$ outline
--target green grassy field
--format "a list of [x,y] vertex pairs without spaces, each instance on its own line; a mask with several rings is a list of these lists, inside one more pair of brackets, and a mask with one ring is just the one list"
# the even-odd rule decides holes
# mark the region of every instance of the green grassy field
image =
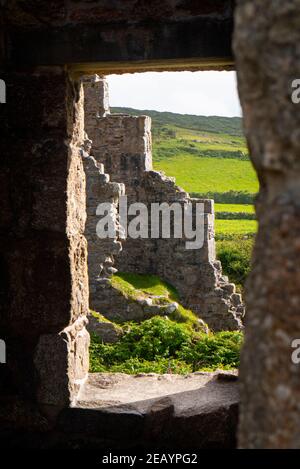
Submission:
[[215,226],[216,240],[224,235],[233,235],[231,236],[239,235],[237,236],[246,235],[253,235],[257,230],[257,220],[223,220],[215,219]]
[[153,159],[154,169],[163,171],[168,175],[175,176],[177,183],[187,191],[194,193],[219,192],[236,191],[254,194],[258,191],[258,183],[256,175],[249,158],[244,138],[236,135],[225,134],[222,128],[222,133],[205,132],[185,129],[170,124],[159,128],[154,125],[153,140]]
[[201,158],[190,155],[182,154],[182,155],[154,162],[155,169],[164,171],[168,175],[175,176],[177,184],[189,192],[194,192],[205,193],[217,188],[218,192],[226,192],[230,189],[236,191],[244,191],[248,193],[255,193],[258,189],[258,185],[254,171],[249,161],[243,161],[227,159],[207,158]]
[[242,213],[253,213],[255,212],[254,207],[253,205],[243,204],[220,204],[216,203],[215,206],[215,212],[223,212]]

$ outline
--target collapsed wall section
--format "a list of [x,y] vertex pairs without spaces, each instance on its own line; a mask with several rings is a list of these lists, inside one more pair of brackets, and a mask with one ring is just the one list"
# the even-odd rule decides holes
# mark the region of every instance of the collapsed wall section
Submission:
[[[85,233],[88,243],[88,263],[90,294],[90,305],[94,307],[99,291],[116,270],[113,266],[114,262],[114,256],[118,254],[122,248],[120,241],[118,241],[118,204],[119,198],[124,192],[124,185],[110,182],[109,175],[104,173],[103,165],[97,163],[93,157],[85,156],[83,160],[84,169],[86,174],[87,190],[86,188],[87,200],[87,219],[85,227]],[[115,226],[116,234],[114,238],[103,238],[98,236],[97,231],[96,214],[97,208],[101,203],[108,204],[111,220]]]
[[[115,265],[120,271],[147,274],[156,274],[176,287],[179,293],[182,303],[206,321],[212,330],[232,330],[241,329],[244,309],[240,295],[236,293],[234,284],[229,283],[228,278],[222,275],[221,263],[216,260],[214,233],[214,208],[212,200],[191,199],[187,193],[175,184],[175,179],[167,177],[163,174],[152,169],[151,137],[151,119],[146,116],[135,117],[123,114],[109,114],[108,108],[103,112],[104,106],[100,98],[99,107],[100,111],[95,110],[95,104],[101,96],[107,96],[107,84],[104,77],[91,77],[85,79],[85,96],[86,130],[93,141],[93,154],[98,163],[102,163],[113,181],[124,184],[129,203],[142,201],[148,208],[148,213],[151,214],[151,204],[164,202],[170,205],[177,201],[184,209],[191,204],[203,203],[204,237],[203,247],[196,249],[186,249],[186,238],[172,238],[166,239],[153,237],[133,239],[129,237],[123,242],[123,249],[115,259]],[[101,257],[101,244],[100,241],[95,249],[95,255]],[[88,230],[95,226],[96,221],[95,214],[91,213],[92,218]],[[90,285],[94,282],[90,277]]]

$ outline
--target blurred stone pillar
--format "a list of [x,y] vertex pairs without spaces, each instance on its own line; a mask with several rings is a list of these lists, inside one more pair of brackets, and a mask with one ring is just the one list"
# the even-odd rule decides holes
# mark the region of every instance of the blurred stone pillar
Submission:
[[253,163],[260,181],[260,189],[256,205],[259,228],[253,255],[253,265],[246,289],[247,314],[246,319],[246,337],[241,362],[241,408],[239,438],[240,448],[300,448],[300,367],[291,361],[293,339],[300,338],[300,105],[292,102],[293,80],[300,78],[300,1],[278,2],[271,0],[240,0],[236,11],[234,44],[240,97],[244,115],[244,125]]

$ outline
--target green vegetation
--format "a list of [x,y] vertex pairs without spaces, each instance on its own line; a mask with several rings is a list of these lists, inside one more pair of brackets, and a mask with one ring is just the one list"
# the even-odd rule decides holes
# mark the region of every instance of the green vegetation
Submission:
[[161,280],[158,276],[152,275],[144,275],[132,273],[123,273],[119,272],[112,277],[112,285],[116,288],[121,290],[130,297],[145,296],[144,293],[152,295],[161,296],[172,301],[178,301],[178,295],[174,287],[167,283]]
[[227,275],[237,286],[241,290],[243,287],[247,276],[250,270],[251,255],[253,247],[253,239],[244,239],[241,237],[235,237],[231,240],[217,241],[217,255],[221,262],[223,269],[223,273]]
[[226,212],[237,213],[235,212],[242,213],[247,213],[254,214],[254,207],[253,205],[241,204],[223,204],[215,203],[215,211],[216,213],[221,212]]
[[257,229],[257,220],[241,220],[243,219],[235,220],[224,220],[216,219],[215,224],[216,240],[223,239],[231,239],[236,236],[241,236],[241,235],[253,237]]
[[232,204],[215,204],[215,218],[221,220],[255,220],[256,216],[254,211],[254,207],[252,205]]
[[181,154],[181,155],[161,161],[156,161],[154,165],[155,169],[164,171],[168,175],[176,176],[176,182],[179,186],[192,193],[199,193],[204,194],[210,191],[212,188],[217,187],[219,192],[226,192],[229,187],[233,190],[239,192],[244,191],[248,193],[255,193],[258,189],[258,184],[250,161],[242,161],[231,159],[199,158],[191,155]]
[[103,315],[95,311],[90,309],[89,311],[92,316],[100,322],[105,322],[109,323],[110,321]]
[[255,214],[248,213],[242,212],[219,212],[215,214],[215,218],[221,220],[256,220],[256,218]]
[[235,332],[224,331],[217,333],[200,337],[193,343],[184,345],[178,355],[179,359],[183,360],[187,363],[192,365],[193,372],[200,369],[213,370],[218,368],[229,369],[239,367],[240,348],[243,340],[243,336],[241,332],[233,331]]
[[166,282],[162,281],[159,277],[154,275],[127,273],[118,272],[117,274],[113,275],[111,282],[113,286],[119,290],[129,298],[133,299],[150,297],[154,303],[161,304],[176,302],[178,303],[178,309],[169,315],[169,318],[179,323],[186,323],[195,328],[199,328],[198,317],[191,311],[183,307],[180,303],[179,296],[175,288]]
[[116,344],[103,345],[95,335],[92,336],[90,351],[91,356],[90,367],[90,372],[122,372],[133,374],[141,372],[174,373],[186,374],[186,373],[200,370],[211,371],[217,369],[228,369],[237,368],[239,364],[239,353],[243,337],[241,332],[222,332],[214,334],[210,333],[206,335],[201,332],[196,332],[189,324],[180,324],[166,318],[154,317],[139,324],[128,323],[123,326],[124,334]]
[[[229,369],[236,368],[239,363],[239,352],[242,340],[242,334],[237,332],[205,333],[196,315],[179,304],[177,311],[166,317],[155,316],[138,324],[134,322],[127,322],[117,326],[123,330],[118,342],[114,344],[103,344],[96,335],[92,333],[90,352],[90,372],[120,372],[134,374],[142,372],[169,373],[175,373],[184,374],[198,370],[211,371],[218,369]],[[176,289],[156,276],[125,273],[119,273],[111,278],[114,287],[120,289],[127,297],[135,299],[142,296],[149,298],[155,298],[162,303],[180,301]],[[91,313],[97,315],[96,311]]]
[[191,197],[214,199],[215,203],[226,204],[253,204],[254,202],[255,195],[247,192],[239,191],[234,191],[230,190],[225,192],[215,192],[209,191],[205,193],[190,192]]

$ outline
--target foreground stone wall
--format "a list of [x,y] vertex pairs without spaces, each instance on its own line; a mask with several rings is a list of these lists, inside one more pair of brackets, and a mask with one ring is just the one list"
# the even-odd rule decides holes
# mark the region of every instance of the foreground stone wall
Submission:
[[83,138],[83,101],[82,88],[78,83],[71,81],[62,67],[51,69],[44,67],[2,75],[7,84],[9,104],[1,106],[1,137],[0,148],[1,155],[0,188],[3,206],[0,222],[0,241],[1,289],[0,338],[6,341],[7,363],[0,367],[0,393],[3,404],[0,415],[1,429],[12,421],[18,429],[23,424],[46,427],[45,416],[53,416],[76,398],[80,385],[87,376],[89,336],[85,328],[88,305],[88,281],[86,264],[87,252],[83,232],[85,220],[85,179],[79,148]]
[[121,373],[91,373],[81,391],[76,405],[63,410],[56,424],[49,431],[39,433],[29,432],[9,433],[0,428],[0,447],[11,450],[28,449],[71,450],[69,458],[73,456],[77,461],[80,457],[79,450],[85,450],[84,459],[89,454],[89,460],[96,463],[103,456],[108,454],[108,449],[115,454],[158,452],[190,453],[196,449],[236,449],[236,435],[239,397],[237,377],[231,372],[215,372],[211,373],[192,373],[185,375],[161,375],[153,373],[148,374],[128,375]]
[[[133,239],[129,237],[122,243],[123,249],[115,259],[115,265],[120,271],[156,274],[176,287],[180,295],[183,304],[197,313],[214,330],[233,330],[242,328],[241,319],[245,311],[240,295],[235,292],[235,286],[229,283],[227,278],[223,276],[220,262],[216,260],[214,234],[214,218],[213,201],[192,199],[184,190],[176,186],[174,178],[169,178],[158,172],[152,170],[151,135],[151,119],[146,116],[137,117],[120,114],[110,115],[107,105],[107,85],[105,78],[94,77],[85,78],[85,129],[93,141],[92,151],[96,160],[103,165],[113,181],[124,183],[129,205],[133,202],[143,202],[149,209],[152,203],[180,203],[183,209],[191,204],[204,203],[204,246],[200,249],[186,249],[186,238],[156,239]],[[87,232],[94,232],[97,221],[94,204],[88,202],[90,218]],[[102,241],[99,240],[91,246],[91,256],[95,259],[90,262],[96,262],[97,256],[101,259]],[[107,295],[103,295],[103,305],[99,296],[96,301],[98,308],[107,306]],[[94,283],[92,269],[89,283]],[[99,102],[98,109],[95,103]]]
[[253,267],[247,285],[247,307],[246,336],[241,365],[242,385],[241,389],[242,407],[240,426],[240,445],[245,448],[300,448],[299,422],[300,380],[299,365],[292,363],[292,341],[300,336],[300,163],[299,138],[300,118],[299,105],[292,103],[292,81],[300,76],[300,1],[280,2],[252,0],[239,2],[236,19],[235,49],[237,64],[240,96],[244,114],[245,131],[251,151],[251,158],[258,174],[261,186],[256,206],[259,227],[252,262]]

